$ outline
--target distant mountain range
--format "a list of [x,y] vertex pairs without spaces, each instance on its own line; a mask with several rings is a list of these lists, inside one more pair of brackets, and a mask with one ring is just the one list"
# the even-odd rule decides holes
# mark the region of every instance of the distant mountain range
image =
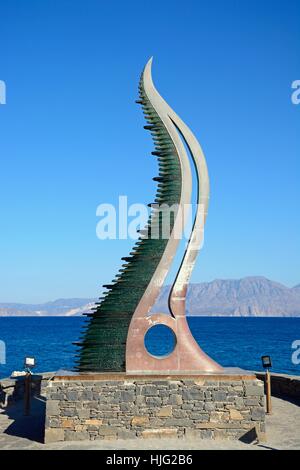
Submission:
[[79,316],[88,311],[92,308],[96,299],[82,298],[74,298],[70,299],[60,299],[40,304],[3,303],[0,303],[0,317],[7,316],[11,317],[16,316]]
[[[211,282],[190,284],[188,292],[187,301],[187,314],[195,316],[260,316],[289,316],[300,317],[300,284],[290,289],[282,284],[257,276],[234,280],[215,280]],[[41,304],[0,303],[0,317],[27,316],[79,316],[91,309],[96,299],[79,298],[61,299]],[[170,287],[164,287],[153,311],[167,313],[167,300]]]
[[[230,316],[296,316],[300,317],[300,284],[292,288],[289,288],[277,282],[272,281],[260,276],[248,277],[236,280],[224,280],[218,279],[211,282],[195,284],[190,285],[187,298],[187,307],[189,315]],[[165,288],[162,292],[154,309],[166,312],[165,306],[167,301],[168,292]]]

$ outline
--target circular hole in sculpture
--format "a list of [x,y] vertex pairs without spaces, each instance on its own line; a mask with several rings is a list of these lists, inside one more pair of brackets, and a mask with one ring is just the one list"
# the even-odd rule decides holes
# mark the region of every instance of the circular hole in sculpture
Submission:
[[174,350],[176,346],[176,336],[172,329],[167,326],[162,324],[158,324],[151,327],[146,333],[144,339],[145,348],[149,354],[157,358],[161,359],[170,355]]

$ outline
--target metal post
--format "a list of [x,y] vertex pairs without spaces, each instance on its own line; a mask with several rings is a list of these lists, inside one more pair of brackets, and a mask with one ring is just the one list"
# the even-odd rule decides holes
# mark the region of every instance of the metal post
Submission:
[[266,412],[267,414],[271,414],[272,412],[271,393],[271,378],[269,369],[267,369],[266,372],[266,378],[265,376],[266,382]]
[[24,387],[24,414],[25,416],[29,416],[30,415],[31,395],[31,375],[30,371],[27,371],[25,376]]

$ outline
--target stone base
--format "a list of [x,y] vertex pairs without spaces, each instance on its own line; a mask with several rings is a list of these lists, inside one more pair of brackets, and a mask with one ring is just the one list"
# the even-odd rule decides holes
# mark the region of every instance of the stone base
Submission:
[[45,442],[109,439],[119,439],[164,437],[223,438],[235,439],[253,437],[263,438],[265,431],[264,393],[263,384],[255,376],[243,371],[226,373],[214,375],[208,374],[181,376],[129,376],[125,374],[68,374],[55,376],[43,391],[47,399],[46,412]]

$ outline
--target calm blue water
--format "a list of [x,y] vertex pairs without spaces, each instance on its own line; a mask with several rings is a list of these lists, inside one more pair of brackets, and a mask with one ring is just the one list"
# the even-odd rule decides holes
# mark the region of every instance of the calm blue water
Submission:
[[[265,354],[271,355],[273,360],[273,371],[291,374],[300,375],[300,365],[293,364],[291,358],[293,352],[291,345],[294,340],[300,340],[300,318],[223,318],[203,317],[201,318],[190,318],[189,323],[195,338],[206,352],[224,366],[234,366],[249,369],[261,370],[260,357]],[[6,364],[0,364],[0,378],[9,376],[12,370],[22,370],[24,357],[32,355],[36,357],[37,361],[36,371],[38,372],[72,368],[75,349],[71,342],[77,341],[84,318],[78,317],[68,318],[58,317],[54,318],[46,317],[38,318],[26,317],[24,318],[0,318],[0,341],[6,342]],[[157,351],[165,352],[169,348],[164,337],[161,333],[156,338],[150,337],[149,340]]]

